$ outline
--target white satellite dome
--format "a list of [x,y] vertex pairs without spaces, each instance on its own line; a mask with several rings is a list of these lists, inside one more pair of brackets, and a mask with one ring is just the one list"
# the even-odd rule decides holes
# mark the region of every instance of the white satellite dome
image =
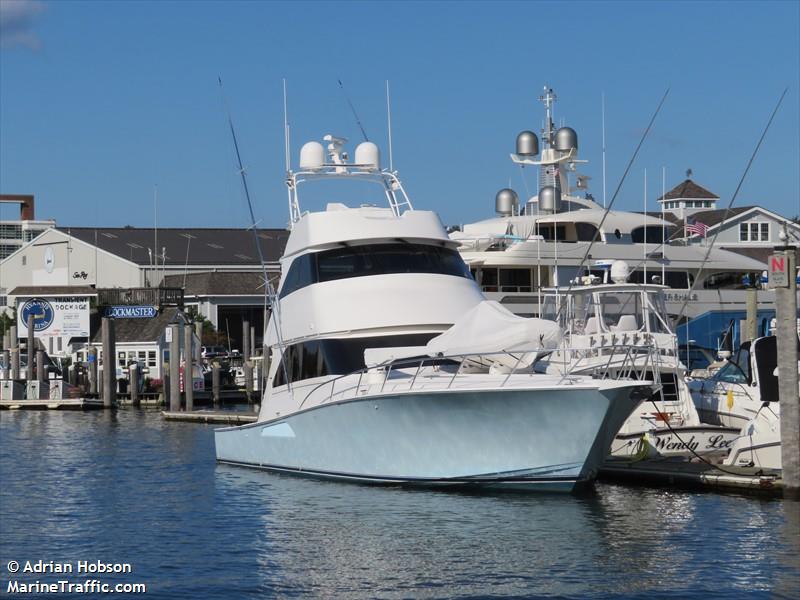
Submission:
[[630,269],[628,264],[622,260],[616,260],[611,264],[610,273],[611,280],[615,283],[626,283],[630,275]]
[[369,170],[380,170],[380,152],[378,146],[372,142],[366,141],[361,143],[356,147],[355,151],[354,164],[363,166]]
[[316,170],[321,169],[325,161],[325,151],[323,146],[321,143],[314,141],[305,143],[301,148],[299,165],[301,170]]

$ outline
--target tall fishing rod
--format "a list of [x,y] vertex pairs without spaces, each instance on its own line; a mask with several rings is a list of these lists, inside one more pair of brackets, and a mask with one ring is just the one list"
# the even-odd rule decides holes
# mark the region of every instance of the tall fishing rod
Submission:
[[221,98],[223,102],[234,147],[239,172],[251,219],[251,224],[249,228],[252,232],[254,241],[262,271],[265,287],[266,295],[272,308],[277,324],[275,328],[281,357],[281,364],[283,368],[288,390],[291,395],[292,392],[291,382],[289,378],[285,360],[283,360],[284,350],[284,345],[281,332],[280,303],[273,285],[269,278],[258,236],[257,224],[247,182],[246,173],[241,157],[230,108],[224,93],[221,77],[218,77]]
[[358,116],[354,106],[346,92],[343,84],[341,79],[337,79],[340,88],[352,112],[357,124],[360,129],[364,139],[364,141],[369,141],[368,137],[362,124]]
[[[599,238],[602,227],[614,204],[628,174],[662,107],[671,89],[667,88],[664,93],[645,130],[635,150],[632,155],[620,180],[599,224],[598,225],[594,234],[587,247],[583,257],[577,268],[577,273],[581,272],[594,244]],[[574,284],[574,279],[569,282],[566,294],[570,292]],[[559,307],[559,316],[563,307]]]
[[[783,91],[775,106],[742,174],[738,184],[726,208],[721,222],[725,222],[728,218],[731,210],[754,160],[771,125],[779,109],[788,90],[787,86]],[[708,246],[704,257],[697,274],[691,284],[682,304],[680,312],[675,322],[677,327],[683,317],[692,292],[702,273],[706,263],[719,235],[721,229],[719,227],[712,238],[711,242]]]

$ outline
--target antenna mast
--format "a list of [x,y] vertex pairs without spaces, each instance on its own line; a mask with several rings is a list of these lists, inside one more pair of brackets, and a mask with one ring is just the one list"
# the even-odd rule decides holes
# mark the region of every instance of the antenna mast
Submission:
[[391,113],[390,103],[389,82],[390,81],[386,80],[386,93],[387,115],[388,139],[389,161],[389,168],[390,172],[394,172],[393,165],[393,153],[392,136]]
[[606,208],[606,152],[605,129],[605,112],[604,91],[601,95],[602,128],[602,163],[603,207]]

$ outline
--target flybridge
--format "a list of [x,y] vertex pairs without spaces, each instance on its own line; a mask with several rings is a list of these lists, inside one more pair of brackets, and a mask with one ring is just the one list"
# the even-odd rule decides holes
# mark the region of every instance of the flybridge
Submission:
[[289,199],[290,227],[299,221],[303,215],[300,210],[298,192],[299,184],[308,181],[335,178],[349,178],[373,182],[382,186],[390,208],[395,216],[399,216],[406,210],[414,209],[395,171],[380,168],[380,152],[376,144],[366,141],[359,144],[355,150],[353,162],[348,162],[349,156],[344,147],[346,139],[329,134],[322,137],[326,145],[315,141],[308,142],[302,146],[300,153],[299,171],[287,170],[287,183]]

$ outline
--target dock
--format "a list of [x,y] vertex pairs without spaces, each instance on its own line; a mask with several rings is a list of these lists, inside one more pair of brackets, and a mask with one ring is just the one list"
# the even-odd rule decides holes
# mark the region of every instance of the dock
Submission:
[[638,461],[608,460],[601,469],[599,476],[601,480],[631,483],[711,489],[721,491],[725,490],[772,495],[781,495],[783,491],[783,484],[780,471],[751,467],[740,467],[716,465],[678,460],[653,459]]
[[195,411],[162,411],[162,416],[165,420],[212,424],[219,424],[238,425],[256,422],[258,417],[257,413],[253,412],[245,412],[202,410]]
[[0,400],[0,409],[17,410],[27,409],[30,410],[52,410],[69,409],[73,410],[104,409],[103,400],[95,398],[62,398],[60,399],[26,399]]

